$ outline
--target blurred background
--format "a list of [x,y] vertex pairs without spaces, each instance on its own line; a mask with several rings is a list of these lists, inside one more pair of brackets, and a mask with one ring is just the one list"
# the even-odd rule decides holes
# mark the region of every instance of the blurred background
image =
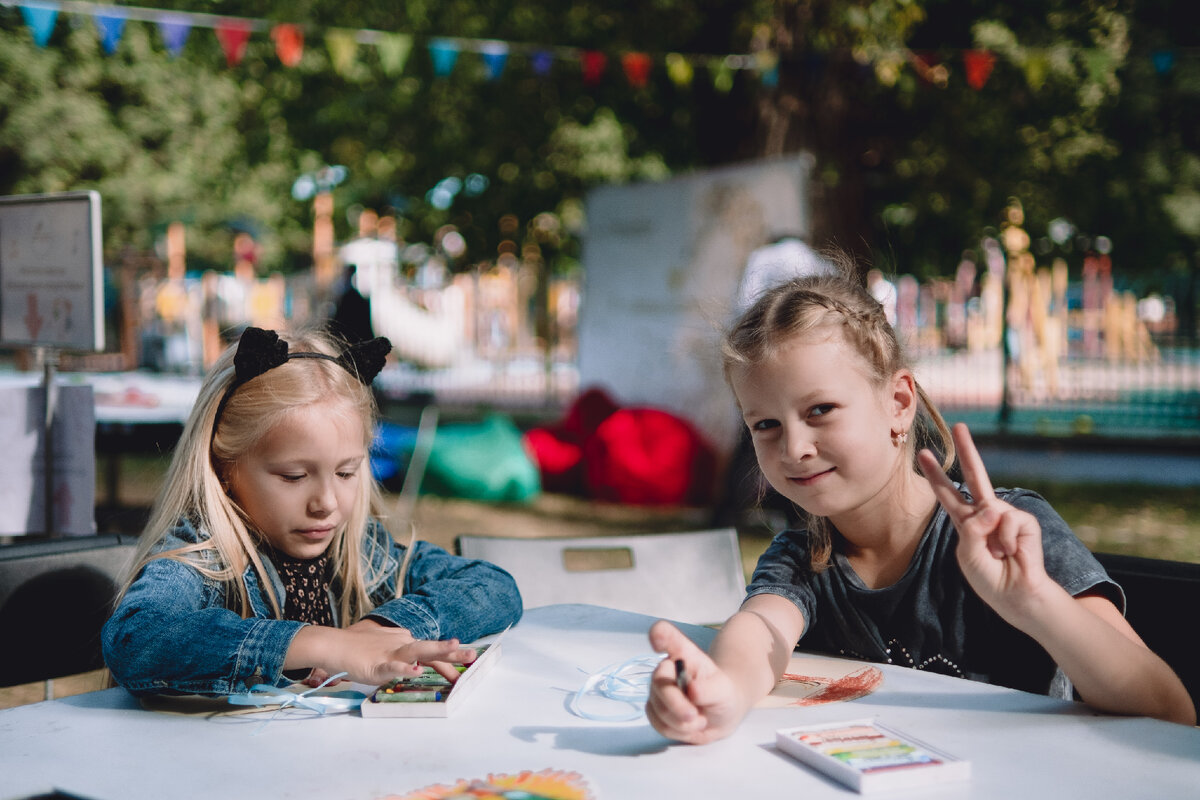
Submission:
[[[436,405],[442,426],[416,514],[421,535],[446,546],[459,534],[569,535],[737,525],[749,566],[788,512],[758,498],[749,466],[737,458],[736,416],[711,349],[753,259],[810,259],[831,246],[857,255],[915,361],[918,378],[949,419],[970,422],[997,482],[1042,490],[1093,549],[1200,562],[1200,363],[1196,323],[1200,217],[1200,37],[1183,4],[1161,0],[737,0],[656,0],[648,3],[304,0],[285,3],[190,0],[120,4],[0,1],[0,197],[94,190],[101,197],[103,346],[89,351],[4,341],[0,386],[29,401],[49,358],[65,385],[85,389],[79,412],[96,433],[74,438],[54,500],[60,522],[82,501],[65,534],[137,533],[206,365],[247,325],[334,324],[347,336],[388,335],[397,351],[376,384],[384,417],[374,468],[392,493],[402,484],[420,410]],[[62,309],[32,305],[6,284],[5,315],[50,320]],[[6,540],[43,533],[33,512],[4,523]]]

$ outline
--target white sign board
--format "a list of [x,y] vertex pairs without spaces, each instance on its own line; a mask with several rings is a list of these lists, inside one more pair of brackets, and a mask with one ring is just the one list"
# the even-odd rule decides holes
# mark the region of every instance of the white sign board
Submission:
[[[0,384],[0,405],[5,411],[0,417],[0,450],[5,456],[0,462],[0,536],[14,536],[45,533],[45,397],[42,387]],[[53,477],[52,502],[55,533],[67,535],[95,534],[95,417],[92,386],[83,385],[59,385],[52,433],[53,447]]]
[[104,337],[100,196],[94,191],[0,197],[0,345],[45,346],[65,349],[103,351]]
[[739,422],[732,397],[723,380],[719,351],[720,334],[730,320],[740,279],[751,251],[782,235],[809,238],[811,227],[806,191],[812,164],[809,156],[793,156],[708,171],[663,182],[601,187],[589,192],[583,253],[585,280],[579,327],[579,362],[581,387],[604,387],[621,406],[654,406],[690,420],[724,455],[731,452],[736,442]]

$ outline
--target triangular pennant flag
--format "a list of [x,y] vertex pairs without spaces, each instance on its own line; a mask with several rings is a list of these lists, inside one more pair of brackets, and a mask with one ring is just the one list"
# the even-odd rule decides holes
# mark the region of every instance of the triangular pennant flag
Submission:
[[1157,50],[1152,53],[1152,63],[1157,74],[1164,75],[1172,70],[1175,62],[1175,52],[1172,50]]
[[94,20],[100,34],[101,43],[106,54],[111,55],[115,52],[121,40],[126,20],[124,12],[115,7],[109,7],[105,13],[95,15]]
[[966,50],[963,55],[966,78],[969,86],[976,91],[981,90],[985,85],[994,67],[996,59],[995,55],[989,51],[983,50]]
[[534,52],[530,57],[531,68],[536,76],[541,77],[546,77],[549,73],[553,65],[554,57],[550,51],[544,50],[540,50]]
[[220,43],[229,67],[237,66],[244,56],[247,43],[251,33],[251,24],[245,20],[225,18],[217,22],[215,28],[215,33]]
[[178,57],[181,53],[190,33],[191,27],[190,20],[185,16],[168,14],[159,18],[157,26],[166,47],[172,57]]
[[647,85],[652,66],[652,59],[648,54],[641,52],[627,52],[622,55],[621,60],[623,70],[629,84],[635,88],[642,88]]
[[482,43],[480,50],[485,69],[486,78],[490,81],[496,80],[503,74],[509,53],[508,45],[502,42],[494,42],[490,41]]
[[411,52],[413,41],[412,36],[407,34],[380,34],[375,42],[384,73],[390,76],[395,76],[402,72]]
[[446,77],[452,72],[456,63],[460,50],[457,44],[451,40],[445,39],[434,39],[429,43],[428,48],[433,64],[435,77]]
[[284,23],[273,27],[270,34],[275,43],[276,53],[281,63],[288,67],[294,67],[298,65],[303,55],[304,41],[303,31],[297,25]]
[[55,25],[58,12],[58,3],[47,3],[36,7],[20,6],[23,19],[32,32],[34,40],[38,47],[44,47],[52,33]]
[[347,76],[353,69],[357,59],[357,32],[349,29],[332,29],[326,32],[326,45],[329,52],[334,70],[340,75]]
[[1030,51],[1027,56],[1023,66],[1027,84],[1035,91],[1040,90],[1046,80],[1050,67],[1050,60],[1044,51]]
[[607,65],[607,58],[604,53],[592,50],[582,52],[580,59],[584,84],[590,86],[595,86],[600,82]]
[[725,58],[715,58],[710,61],[708,66],[712,79],[714,88],[723,93],[727,93],[732,89],[734,78],[733,70],[726,62]]
[[691,84],[694,77],[694,70],[690,62],[681,53],[668,53],[665,59],[667,72],[669,79],[678,86],[686,88]]

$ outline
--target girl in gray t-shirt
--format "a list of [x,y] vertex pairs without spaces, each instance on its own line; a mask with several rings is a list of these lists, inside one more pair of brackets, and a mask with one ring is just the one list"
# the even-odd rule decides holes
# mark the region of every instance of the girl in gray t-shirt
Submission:
[[[656,622],[649,635],[654,650],[668,654],[654,674],[646,714],[656,729],[669,738],[701,744],[730,734],[753,704],[775,686],[798,642],[810,649],[908,666],[1048,693],[1057,668],[1083,700],[1101,711],[1151,716],[1195,725],[1195,710],[1186,689],[1165,662],[1148,649],[1122,616],[1123,594],[1045,500],[1026,490],[994,490],[965,425],[950,431],[917,382],[881,309],[846,265],[841,274],[803,277],[769,290],[734,323],[723,344],[724,368],[767,482],[806,514],[802,530],[780,533],[760,560],[741,610],[727,621],[705,654],[667,621]],[[957,452],[965,481],[956,485],[947,475]],[[675,681],[680,662],[690,680]]]

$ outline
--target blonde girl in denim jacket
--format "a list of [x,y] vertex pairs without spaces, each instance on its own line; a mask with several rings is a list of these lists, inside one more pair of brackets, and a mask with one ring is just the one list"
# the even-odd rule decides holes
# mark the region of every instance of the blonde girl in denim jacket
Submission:
[[475,652],[459,644],[502,629],[519,619],[522,603],[513,578],[493,564],[457,557],[425,542],[396,543],[378,518],[382,504],[367,458],[377,416],[370,384],[383,365],[391,344],[382,338],[348,347],[323,332],[309,331],[287,336],[251,327],[210,369],[187,421],[136,556],[132,573],[101,636],[105,661],[117,683],[135,693],[234,694],[263,683],[281,686],[300,678],[314,684],[343,671],[353,681],[375,685],[430,665],[453,680],[456,663],[470,662]]

